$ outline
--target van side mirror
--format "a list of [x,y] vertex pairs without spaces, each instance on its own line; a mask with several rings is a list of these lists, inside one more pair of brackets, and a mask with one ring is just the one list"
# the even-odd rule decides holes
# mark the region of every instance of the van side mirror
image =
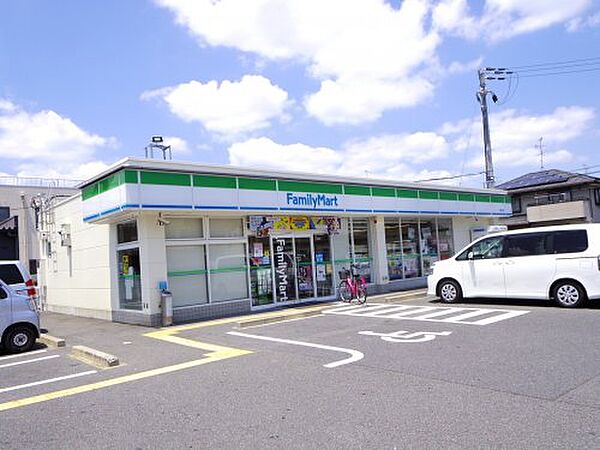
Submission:
[[468,251],[467,258],[469,260],[474,260],[474,254],[471,250],[469,253]]

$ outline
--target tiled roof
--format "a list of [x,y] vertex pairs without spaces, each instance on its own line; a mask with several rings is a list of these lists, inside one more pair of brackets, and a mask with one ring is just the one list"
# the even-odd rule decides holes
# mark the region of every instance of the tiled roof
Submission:
[[506,190],[518,190],[538,186],[552,185],[558,187],[596,182],[600,182],[600,178],[595,177],[583,174],[554,169],[539,171],[526,174],[496,186],[496,188]]

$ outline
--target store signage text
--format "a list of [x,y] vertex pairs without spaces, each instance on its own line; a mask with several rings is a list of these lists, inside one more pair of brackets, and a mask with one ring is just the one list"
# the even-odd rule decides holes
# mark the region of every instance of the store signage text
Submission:
[[288,301],[289,299],[287,294],[288,286],[288,265],[285,256],[285,239],[277,239],[275,242],[275,251],[277,282],[277,289],[279,293],[279,301]]
[[287,203],[288,205],[299,206],[307,206],[313,209],[316,209],[322,207],[339,207],[338,201],[338,197],[334,195],[330,196],[323,194],[307,194],[299,195],[289,192],[286,195]]

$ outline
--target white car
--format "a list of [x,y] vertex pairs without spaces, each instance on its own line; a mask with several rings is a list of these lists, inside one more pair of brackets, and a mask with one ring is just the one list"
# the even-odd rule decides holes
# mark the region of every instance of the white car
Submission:
[[562,307],[577,307],[587,300],[600,298],[600,224],[582,224],[533,228],[490,234],[475,241],[449,259],[435,263],[433,273],[428,278],[428,294],[438,296],[445,304],[458,302],[463,298],[483,297],[529,299],[552,299]]

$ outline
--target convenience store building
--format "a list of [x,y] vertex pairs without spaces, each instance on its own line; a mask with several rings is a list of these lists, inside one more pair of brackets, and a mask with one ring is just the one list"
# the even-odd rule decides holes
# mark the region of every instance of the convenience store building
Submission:
[[511,211],[510,199],[501,190],[471,189],[377,180],[278,172],[145,159],[126,158],[80,186],[81,193],[53,206],[42,231],[41,291],[43,304],[51,311],[154,326],[161,324],[160,287],[166,284],[173,297],[173,318],[177,322],[226,316],[280,305],[334,297],[340,270],[354,263],[369,282],[371,292],[384,292],[422,286],[435,261],[449,257]]

